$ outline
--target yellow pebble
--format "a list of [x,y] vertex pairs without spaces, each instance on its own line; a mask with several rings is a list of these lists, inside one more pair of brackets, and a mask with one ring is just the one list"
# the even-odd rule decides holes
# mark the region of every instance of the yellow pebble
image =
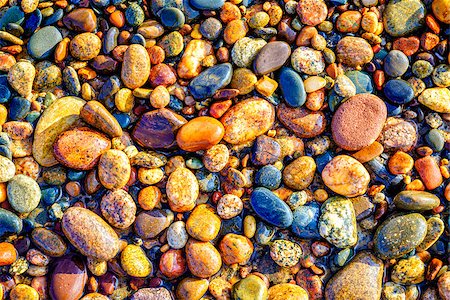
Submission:
[[141,88],[137,88],[133,90],[133,96],[137,98],[139,98],[148,99],[150,96],[152,91],[151,89]]
[[125,113],[129,112],[133,109],[134,105],[134,98],[133,93],[130,89],[126,88],[121,88],[115,95],[115,104],[118,110]]
[[168,105],[170,101],[170,95],[167,89],[163,86],[157,86],[152,92],[150,96],[150,104],[155,108],[162,108]]
[[10,294],[10,299],[13,300],[39,300],[39,295],[37,291],[33,288],[30,286],[23,284],[19,284],[13,288]]
[[272,165],[275,165],[273,166],[279,170],[282,170],[284,166],[282,162],[281,161],[277,161]]
[[314,198],[319,202],[323,202],[327,200],[328,198],[328,194],[326,190],[322,189],[317,189],[314,193]]
[[327,82],[327,80],[322,77],[318,76],[309,76],[304,82],[305,91],[308,93],[311,93],[321,89],[322,88],[326,86]]
[[81,90],[81,94],[83,99],[87,101],[93,100],[94,91],[90,84],[88,83],[83,83]]
[[144,184],[151,185],[155,184],[161,181],[164,176],[164,172],[159,168],[155,168],[151,169],[142,167],[138,171],[138,178],[140,182]]
[[447,179],[450,178],[450,174],[448,168],[445,166],[440,166],[440,171],[443,177]]
[[4,124],[6,122],[7,118],[7,114],[8,114],[7,110],[5,106],[0,104],[0,126]]
[[195,39],[201,39],[202,37],[202,33],[201,35],[199,28],[200,30],[200,24],[195,24],[193,29],[191,33],[191,37]]
[[152,264],[141,247],[139,246],[129,244],[122,252],[121,255],[121,263],[122,267],[129,276],[138,277],[146,277],[151,273],[153,268]]
[[256,82],[255,87],[258,92],[263,95],[267,97],[271,96],[274,93],[278,86],[278,83],[274,80],[269,77],[264,75],[263,77]]
[[422,181],[418,179],[416,179],[414,180],[406,186],[406,190],[424,191],[425,189],[425,187]]
[[247,238],[251,239],[254,235],[256,231],[256,221],[254,217],[250,215],[247,215],[244,219],[244,234]]

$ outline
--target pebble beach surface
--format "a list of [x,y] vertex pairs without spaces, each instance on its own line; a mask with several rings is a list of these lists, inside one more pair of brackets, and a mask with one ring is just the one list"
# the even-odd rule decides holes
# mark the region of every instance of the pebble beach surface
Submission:
[[0,0],[0,300],[433,300],[450,300],[450,208],[450,0]]

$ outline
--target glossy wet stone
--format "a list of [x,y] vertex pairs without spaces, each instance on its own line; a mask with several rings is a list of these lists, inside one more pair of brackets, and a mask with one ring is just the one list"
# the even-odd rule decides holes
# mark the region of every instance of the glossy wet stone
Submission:
[[30,55],[37,59],[45,59],[51,56],[54,50],[58,43],[62,40],[62,36],[60,32],[56,27],[52,26],[48,26],[40,29],[33,34],[30,39],[28,43],[28,51]]
[[58,137],[54,144],[53,149],[55,158],[63,165],[73,169],[84,170],[92,169],[97,163],[101,155],[111,147],[111,142],[103,135],[84,127],[83,127],[72,130],[66,131],[60,135]]
[[258,299],[267,299],[267,295],[268,291],[265,282],[259,277],[252,274],[236,283],[233,287],[232,291],[232,295],[233,299],[247,299],[251,297]]
[[254,71],[259,75],[264,75],[275,71],[282,67],[289,57],[291,53],[291,49],[287,43],[280,41],[274,41],[276,42],[271,42],[265,45],[259,52],[253,63]]
[[338,43],[336,48],[336,52],[338,60],[342,63],[353,67],[360,66],[371,61],[374,55],[373,51],[369,43],[363,39],[358,37],[352,37],[348,36],[341,39]]
[[383,91],[387,98],[391,101],[398,104],[404,104],[410,102],[414,97],[414,91],[412,86],[406,81],[399,79],[395,79],[393,80],[389,80],[384,87]]
[[169,148],[174,146],[176,141],[176,136],[175,132],[183,125],[187,122],[185,118],[168,109],[162,108],[164,109],[156,110],[145,113],[137,123],[132,134],[133,138],[142,146],[150,148]]
[[186,246],[186,258],[189,270],[193,275],[202,278],[207,278],[213,275],[219,271],[222,265],[222,260],[220,255],[216,248],[212,244],[208,242],[202,242],[190,239]]
[[50,230],[45,228],[35,228],[31,234],[32,239],[34,244],[46,254],[53,257],[59,257],[65,254],[66,250],[67,250],[67,246],[62,237]]
[[226,86],[231,82],[232,70],[232,66],[229,64],[222,64],[210,68],[204,71],[191,81],[189,85],[189,90],[194,98],[198,99],[202,99],[207,98],[213,96],[216,91]]
[[0,208],[0,235],[1,237],[12,234],[19,234],[22,230],[23,226],[22,221],[17,215],[10,211],[2,208]]
[[198,240],[203,241],[210,241],[216,238],[219,232],[221,225],[221,220],[212,207],[206,204],[201,204],[194,209],[190,215],[186,222],[186,229],[190,236]]
[[117,253],[119,249],[119,242],[117,234],[114,231],[105,221],[96,214],[87,209],[79,207],[71,207],[65,212],[61,223],[64,234],[69,240],[83,255],[101,260],[108,260],[114,257]]
[[411,251],[421,243],[425,237],[427,229],[426,221],[424,217],[417,213],[410,213],[412,214],[399,215],[395,215],[386,220],[378,227],[374,237],[374,248],[377,255],[384,259],[398,258]]
[[88,101],[83,107],[80,113],[81,118],[87,123],[103,132],[111,137],[120,137],[123,132],[121,127],[117,120],[100,102],[96,101]]
[[72,11],[63,18],[63,22],[65,26],[71,30],[82,32],[93,32],[97,25],[97,18],[93,10],[88,8],[80,8]]
[[224,134],[224,128],[221,122],[216,119],[210,117],[201,117],[195,118],[190,121],[181,127],[178,131],[176,139],[177,139],[177,145],[183,150],[192,152],[200,150],[205,150],[210,148],[220,142]]
[[277,110],[277,116],[281,123],[293,132],[299,137],[304,138],[311,138],[320,135],[325,129],[326,124],[326,120],[325,115],[321,112],[314,112],[304,108],[291,108],[281,103]]
[[408,210],[430,210],[440,205],[440,199],[435,195],[427,192],[419,191],[402,191],[395,196],[393,200],[397,208]]
[[88,279],[86,267],[82,259],[77,256],[68,256],[63,258],[58,259],[55,263],[54,269],[51,276],[50,286],[49,291],[52,298],[64,300],[75,300],[81,297]]
[[254,190],[251,195],[250,200],[253,209],[258,216],[265,221],[275,226],[282,228],[288,227],[292,224],[293,220],[293,216],[291,211],[287,204],[285,203],[272,192],[265,188],[259,187]]
[[282,68],[281,72],[280,70],[279,81],[280,87],[284,97],[284,99],[290,106],[295,107],[299,107],[303,105],[306,101],[306,93],[303,81],[298,73],[292,69],[288,68]]
[[124,55],[121,73],[121,78],[127,88],[133,89],[138,88],[145,84],[150,74],[150,59],[146,50],[143,46],[137,44],[133,44],[128,47]]
[[383,21],[385,26],[385,30],[392,36],[403,36],[413,32],[418,29],[422,27],[424,23],[425,13],[425,7],[421,1],[413,0],[397,0],[389,2],[383,15]]
[[333,276],[327,284],[325,291],[325,299],[329,300],[334,299],[350,299],[354,300],[358,299],[371,300],[375,300],[380,299],[381,295],[383,273],[384,269],[384,265],[382,261],[369,252],[361,252],[354,258],[342,269]]

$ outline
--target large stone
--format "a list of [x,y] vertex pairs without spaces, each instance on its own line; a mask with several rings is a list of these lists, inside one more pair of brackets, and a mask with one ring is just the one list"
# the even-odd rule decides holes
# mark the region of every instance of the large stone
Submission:
[[425,14],[426,12],[424,4],[419,0],[391,0],[387,5],[383,14],[384,27],[387,33],[395,37],[400,36],[404,36],[409,34],[415,31],[423,26],[425,22]]

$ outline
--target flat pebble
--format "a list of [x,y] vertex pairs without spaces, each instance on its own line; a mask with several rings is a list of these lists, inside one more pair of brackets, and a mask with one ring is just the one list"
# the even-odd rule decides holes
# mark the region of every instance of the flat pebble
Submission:
[[170,174],[170,175],[166,185],[166,191],[168,199],[168,202],[172,210],[178,212],[184,212],[192,210],[194,208],[199,192],[199,187],[198,182],[194,174],[187,168],[180,167]]

